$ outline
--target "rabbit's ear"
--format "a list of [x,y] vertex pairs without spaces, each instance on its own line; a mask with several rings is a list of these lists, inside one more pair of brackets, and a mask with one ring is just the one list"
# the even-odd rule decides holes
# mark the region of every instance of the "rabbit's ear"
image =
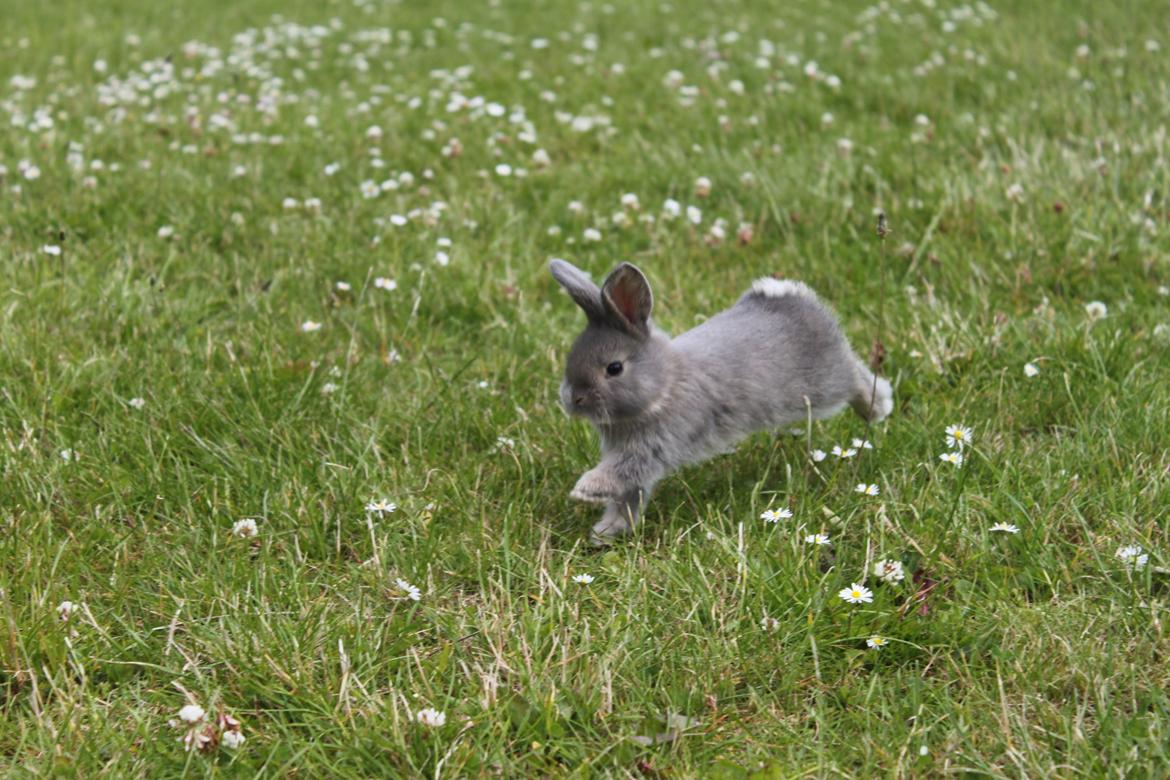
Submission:
[[580,269],[561,259],[554,259],[550,261],[549,268],[554,278],[586,314],[590,321],[602,321],[605,317],[605,312],[602,305],[601,292],[597,285],[588,278]]
[[610,320],[631,335],[646,338],[649,334],[649,321],[653,303],[653,298],[649,284],[642,272],[632,264],[623,263],[610,274],[602,287],[601,298]]

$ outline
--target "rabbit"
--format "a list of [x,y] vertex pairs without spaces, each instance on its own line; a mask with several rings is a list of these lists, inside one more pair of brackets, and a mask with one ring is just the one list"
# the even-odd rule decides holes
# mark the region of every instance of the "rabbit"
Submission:
[[888,380],[875,376],[851,350],[831,310],[802,282],[761,277],[732,306],[673,339],[650,322],[654,298],[645,275],[631,263],[621,263],[599,288],[584,272],[564,260],[551,260],[552,275],[587,316],[587,325],[570,350],[560,392],[561,405],[569,415],[587,418],[599,432],[601,461],[578,479],[569,497],[606,506],[600,520],[592,527],[591,542],[601,547],[634,528],[657,482],[674,470],[732,450],[738,442],[753,432],[831,416],[849,405],[863,418],[876,423],[893,410],[893,392]]

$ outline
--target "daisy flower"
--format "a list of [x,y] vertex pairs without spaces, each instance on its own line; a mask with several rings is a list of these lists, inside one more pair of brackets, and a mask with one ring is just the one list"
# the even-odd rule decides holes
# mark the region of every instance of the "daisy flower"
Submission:
[[872,591],[871,591],[863,585],[854,582],[850,587],[841,590],[838,595],[843,600],[851,604],[868,603],[872,603],[873,599]]
[[446,724],[446,715],[442,712],[429,707],[416,712],[416,721],[425,726],[432,728],[439,728]]
[[854,438],[851,443],[851,447],[858,450],[863,449],[873,449],[872,444],[867,440],[865,440]]
[[972,443],[972,430],[968,427],[956,424],[953,424],[946,427],[945,432],[946,442],[949,448],[961,450]]
[[880,488],[875,484],[859,483],[855,488],[855,492],[870,496],[878,496],[880,493]]
[[365,512],[372,514],[377,514],[380,516],[394,512],[398,509],[396,504],[385,499],[378,499],[371,501],[365,505]]
[[805,543],[821,546],[826,546],[831,544],[831,541],[828,535],[821,533],[816,533],[814,534],[810,534],[805,537]]
[[895,583],[903,580],[905,576],[902,562],[898,560],[882,559],[874,563],[873,572],[876,577],[881,580],[888,583]]
[[857,450],[852,448],[844,449],[837,445],[834,445],[831,451],[833,455],[843,459],[848,459],[857,455]]
[[132,408],[136,410],[140,410],[145,407],[146,403],[145,399],[140,397],[136,397],[128,400],[128,405]]
[[781,508],[776,510],[770,509],[767,510],[760,515],[760,519],[770,523],[777,523],[779,520],[791,518],[794,514],[788,508]]
[[888,645],[889,641],[887,638],[877,635],[873,635],[866,640],[867,648],[878,650]]
[[1011,534],[1015,534],[1019,533],[1019,527],[1013,524],[1003,522],[999,522],[990,527],[989,531],[994,532],[1002,532]]
[[1142,569],[1148,563],[1149,555],[1143,552],[1143,548],[1139,545],[1126,545],[1119,548],[1114,555],[1124,563],[1130,566],[1136,570]]
[[1031,378],[1037,376],[1040,372],[1039,368],[1033,363],[1029,362],[1024,365],[1023,370],[1026,377]]
[[587,573],[583,573],[572,576],[572,581],[579,584],[588,585],[594,582],[594,577]]
[[61,252],[60,246],[56,245],[43,245],[41,248],[42,252],[48,255],[55,256],[60,256]]
[[300,330],[305,333],[311,333],[319,331],[322,327],[322,323],[310,320],[306,320],[300,325]]
[[397,578],[395,582],[398,588],[405,592],[406,596],[410,599],[417,602],[421,600],[421,590],[407,581],[401,578]]
[[826,459],[827,455],[823,450],[817,449],[813,449],[810,454],[811,457],[814,462],[821,462]]
[[957,467],[963,465],[964,457],[962,453],[958,451],[950,451],[939,455],[941,461],[949,463]]

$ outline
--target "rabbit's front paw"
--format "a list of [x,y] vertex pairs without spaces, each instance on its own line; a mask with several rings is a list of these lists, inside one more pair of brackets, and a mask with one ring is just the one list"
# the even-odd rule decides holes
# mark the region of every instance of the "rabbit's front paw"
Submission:
[[591,470],[582,475],[570,493],[571,498],[588,503],[605,504],[617,498],[623,493],[622,486],[615,480],[610,472],[599,467]]

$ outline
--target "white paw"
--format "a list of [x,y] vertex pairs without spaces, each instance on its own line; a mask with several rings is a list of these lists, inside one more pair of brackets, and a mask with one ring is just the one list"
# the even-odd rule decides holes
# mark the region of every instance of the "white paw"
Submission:
[[620,486],[607,471],[595,468],[582,475],[570,493],[570,497],[576,500],[596,504],[606,504],[618,498],[623,492]]
[[604,517],[593,526],[589,539],[591,545],[595,547],[602,547],[609,546],[617,538],[624,535],[630,531],[630,525],[627,519],[615,513],[607,512]]

